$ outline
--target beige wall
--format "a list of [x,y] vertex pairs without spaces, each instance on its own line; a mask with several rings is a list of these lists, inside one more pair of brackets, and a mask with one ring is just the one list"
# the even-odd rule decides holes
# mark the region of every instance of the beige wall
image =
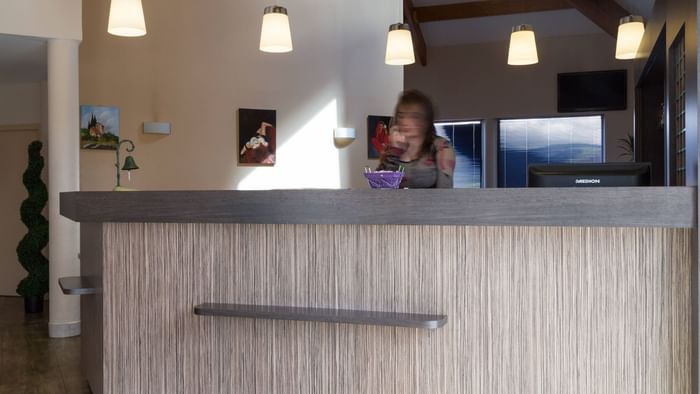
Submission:
[[[403,69],[383,65],[386,30],[396,12],[396,5],[366,0],[349,2],[340,0],[326,1],[302,0],[288,4],[295,49],[291,54],[264,54],[257,49],[264,2],[212,1],[200,4],[185,0],[154,0],[143,2],[148,34],[145,38],[126,39],[109,36],[106,31],[109,2],[105,0],[84,2],[84,39],[80,49],[80,104],[118,105],[121,112],[121,138],[133,139],[136,144],[135,158],[140,167],[124,185],[140,189],[234,189],[324,187],[367,187],[361,175],[366,159],[366,115],[389,113],[403,84]],[[277,109],[277,164],[273,167],[238,167],[237,162],[237,108]],[[107,190],[114,186],[114,153],[110,151],[91,151],[81,150],[81,190]],[[347,148],[337,149],[332,138],[333,127],[357,127],[358,139]],[[143,135],[143,121],[172,122],[172,134],[168,136]]]
[[487,159],[488,183],[493,185],[496,167],[496,140],[497,118],[555,116],[562,115],[557,112],[557,73],[628,68],[628,110],[604,112],[606,161],[620,161],[617,139],[622,138],[633,131],[633,110],[634,104],[632,63],[614,60],[615,41],[606,34],[537,38],[539,65],[516,67],[506,65],[508,42],[496,42],[450,47],[433,47],[428,50],[428,67],[415,66],[407,67],[405,73],[405,87],[422,89],[434,99],[440,119],[486,119],[487,141],[487,153],[492,160]]
[[3,0],[0,4],[0,33],[29,36],[51,38],[73,39],[80,40],[82,36],[81,19],[81,6],[82,0]]
[[26,149],[29,143],[40,136],[39,129],[27,130],[27,125],[38,126],[41,122],[41,88],[39,83],[0,85],[0,156],[2,160],[0,167],[0,184],[3,190],[0,194],[0,259],[0,295],[17,295],[15,291],[17,284],[27,274],[18,263],[15,249],[18,243],[26,232],[26,228],[20,220],[19,211],[20,204],[27,196],[22,181],[22,174],[26,167],[27,159]]
[[21,124],[40,123],[41,119],[41,104],[42,84],[38,82],[34,83],[24,83],[0,84],[0,126]]

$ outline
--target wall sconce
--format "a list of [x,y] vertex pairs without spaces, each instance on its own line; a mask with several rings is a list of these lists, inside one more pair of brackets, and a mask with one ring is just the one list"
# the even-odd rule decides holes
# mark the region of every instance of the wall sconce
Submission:
[[356,128],[334,128],[334,143],[337,148],[342,148],[346,147],[352,143],[356,138]]
[[135,148],[135,144],[130,140],[126,139],[120,141],[117,146],[116,153],[116,159],[115,163],[116,171],[116,185],[113,191],[130,191],[135,189],[123,188],[120,184],[120,172],[121,170],[128,171],[128,176],[130,181],[130,171],[139,169],[135,162],[134,158],[130,154],[125,158],[123,167],[122,167],[120,171],[120,150],[122,144],[126,143],[130,145],[126,149],[127,152],[132,152]]
[[143,126],[143,130],[144,134],[154,134],[171,135],[171,124],[167,122],[144,122]]
[[514,26],[512,29],[509,48],[508,59],[508,65],[529,65],[538,63],[538,56],[534,31],[532,26],[526,24]]

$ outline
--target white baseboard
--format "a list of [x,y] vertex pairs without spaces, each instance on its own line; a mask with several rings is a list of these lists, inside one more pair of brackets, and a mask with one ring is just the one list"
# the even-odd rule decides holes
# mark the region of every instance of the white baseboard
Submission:
[[70,337],[79,336],[81,332],[81,321],[76,322],[60,323],[49,323],[48,328],[50,338],[65,338]]

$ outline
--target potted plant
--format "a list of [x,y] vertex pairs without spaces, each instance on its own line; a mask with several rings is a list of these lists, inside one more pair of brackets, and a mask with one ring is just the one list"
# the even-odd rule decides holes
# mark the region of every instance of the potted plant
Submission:
[[634,137],[632,134],[628,134],[626,138],[622,138],[618,139],[618,148],[622,151],[619,155],[620,158],[627,157],[631,161],[635,161],[634,142]]
[[46,205],[48,197],[47,188],[41,178],[41,174],[44,167],[44,159],[41,155],[42,143],[34,140],[28,147],[28,165],[23,175],[23,183],[28,192],[28,196],[22,203],[20,209],[20,216],[28,231],[19,243],[16,250],[19,261],[28,274],[25,278],[20,281],[16,290],[18,294],[24,297],[26,313],[39,313],[43,311],[43,299],[48,290],[48,259],[43,255],[42,251],[48,243],[48,220],[43,216],[42,211]]

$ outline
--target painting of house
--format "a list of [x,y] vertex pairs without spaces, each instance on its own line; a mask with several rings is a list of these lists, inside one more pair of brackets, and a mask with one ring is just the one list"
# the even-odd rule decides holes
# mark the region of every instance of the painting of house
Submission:
[[119,109],[116,107],[111,107],[87,105],[80,105],[80,149],[92,149],[115,150],[119,141]]

